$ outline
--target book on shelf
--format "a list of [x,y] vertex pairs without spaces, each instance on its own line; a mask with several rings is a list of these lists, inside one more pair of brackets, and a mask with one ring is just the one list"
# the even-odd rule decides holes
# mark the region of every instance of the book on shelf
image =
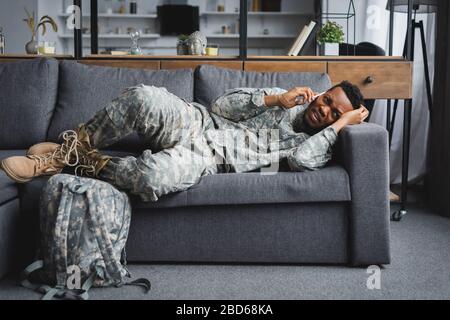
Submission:
[[315,39],[316,41],[315,35],[318,28],[318,24],[316,23],[313,27],[313,28],[309,34],[309,35],[306,40],[298,55],[304,55],[305,51],[312,46],[315,46]]
[[261,10],[261,0],[252,0],[251,3],[251,11],[256,12],[262,11]]
[[127,55],[130,53],[126,51],[121,51],[113,50],[109,53],[112,55]]
[[308,44],[310,43],[312,38],[313,38],[312,34],[316,27],[317,24],[313,19],[310,23],[304,26],[288,52],[287,56],[296,56],[306,47],[305,44],[308,39]]

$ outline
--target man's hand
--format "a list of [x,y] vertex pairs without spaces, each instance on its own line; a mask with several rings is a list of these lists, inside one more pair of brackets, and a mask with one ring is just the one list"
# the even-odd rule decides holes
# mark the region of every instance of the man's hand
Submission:
[[308,87],[297,87],[292,89],[287,92],[280,95],[266,96],[265,99],[265,106],[270,107],[279,106],[287,109],[292,108],[299,104],[296,98],[303,97],[303,103],[311,102],[316,94]]
[[369,111],[362,105],[361,104],[360,108],[344,113],[335,123],[330,126],[336,130],[334,131],[339,132],[341,129],[347,125],[361,124],[369,115]]
[[303,102],[302,104],[312,101],[314,96],[316,95],[311,88],[307,87],[297,87],[290,89],[288,92],[284,93],[279,96],[279,100],[282,107],[287,108],[287,109],[292,108],[299,104],[297,100],[299,97],[303,97]]
[[339,118],[345,120],[347,125],[359,124],[363,122],[368,116],[369,112],[362,104],[359,108],[345,113]]

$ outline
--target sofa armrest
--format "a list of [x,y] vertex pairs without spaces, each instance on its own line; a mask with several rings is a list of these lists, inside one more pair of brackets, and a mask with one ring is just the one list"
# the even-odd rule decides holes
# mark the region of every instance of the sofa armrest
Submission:
[[384,128],[376,124],[364,123],[359,125],[348,126],[341,130],[336,148],[337,161],[345,168],[349,175],[351,195],[351,209],[349,217],[349,235],[350,263],[353,265],[390,264],[390,229],[389,178],[389,165],[388,134]]

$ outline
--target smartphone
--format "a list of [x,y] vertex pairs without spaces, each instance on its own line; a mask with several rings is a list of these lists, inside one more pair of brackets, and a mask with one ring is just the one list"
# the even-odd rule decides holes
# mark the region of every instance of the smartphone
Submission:
[[[297,105],[301,105],[305,104],[305,100],[303,96],[300,96],[296,98],[296,101]],[[322,92],[318,94],[313,96],[313,100],[311,101],[313,101],[318,97],[324,94],[325,93],[327,92],[325,91],[323,92]]]

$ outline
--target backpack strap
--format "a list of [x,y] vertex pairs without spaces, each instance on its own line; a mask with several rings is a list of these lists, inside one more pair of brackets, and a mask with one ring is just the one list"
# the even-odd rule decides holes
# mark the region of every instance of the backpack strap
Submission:
[[129,282],[125,282],[125,285],[131,285],[140,286],[144,288],[146,294],[147,293],[151,290],[151,283],[148,279],[144,278],[139,278],[137,279]]
[[[30,281],[30,277],[32,273],[43,268],[43,260],[37,260],[32,263],[23,270],[20,276],[20,284],[24,287],[32,290],[39,291],[41,291],[39,289],[45,285],[35,284]],[[48,287],[50,290],[50,286],[45,286]]]
[[62,188],[60,204],[58,208],[56,228],[55,233],[60,235],[56,238],[57,244],[56,242],[55,247],[59,249],[55,252],[56,272],[56,276],[57,286],[61,287],[65,287],[67,278],[67,243],[71,209],[73,201],[73,194],[67,185]]
[[[35,291],[44,294],[41,300],[50,300],[55,297],[62,298],[80,299],[87,300],[88,298],[87,292],[84,292],[83,287],[79,292],[75,292],[71,290],[65,289],[64,286],[60,286],[60,285],[53,287],[43,284],[33,283],[29,280],[32,273],[39,270],[43,268],[44,265],[42,260],[37,260],[25,268],[22,272],[20,278],[20,284],[24,287]],[[88,282],[89,279],[84,282]]]
[[114,259],[115,254],[113,249],[113,245],[109,236],[104,215],[100,208],[101,198],[96,191],[92,191],[92,189],[87,189],[86,194],[89,205],[89,210],[88,210],[90,217],[88,221],[90,225],[91,231],[97,238],[97,242],[101,252],[103,260],[104,260],[106,269],[110,275],[114,275],[118,278],[122,278],[120,271],[120,267],[116,259]]
[[[120,271],[117,260],[113,258],[114,256],[113,246],[107,231],[105,217],[97,207],[100,202],[101,204],[101,199],[98,192],[92,192],[92,190],[87,190],[86,194],[89,202],[89,213],[91,218],[90,220],[92,224],[92,232],[97,235],[97,241],[102,253],[106,268],[112,274],[117,274],[121,279]],[[137,285],[142,287],[145,289],[145,293],[149,292],[151,288],[151,284],[149,280],[144,278],[140,278],[133,281],[123,283],[126,285]],[[98,228],[100,232],[95,232],[94,225]],[[124,258],[125,251],[122,251],[122,258]]]

